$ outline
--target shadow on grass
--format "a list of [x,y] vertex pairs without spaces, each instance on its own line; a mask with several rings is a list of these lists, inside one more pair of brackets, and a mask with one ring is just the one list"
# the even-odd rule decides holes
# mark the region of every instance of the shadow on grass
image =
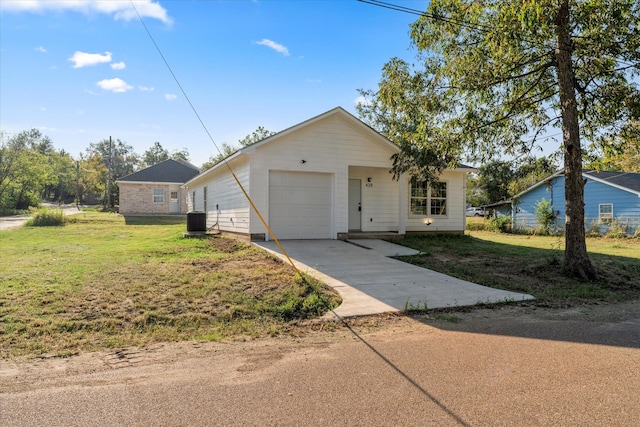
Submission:
[[169,215],[142,215],[122,214],[125,220],[125,225],[164,225],[185,224],[185,228],[187,222],[186,215],[179,214]]

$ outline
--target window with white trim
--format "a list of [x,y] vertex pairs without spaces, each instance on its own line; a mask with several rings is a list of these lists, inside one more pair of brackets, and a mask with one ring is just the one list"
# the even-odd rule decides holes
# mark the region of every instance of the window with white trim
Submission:
[[599,204],[599,221],[602,222],[612,222],[613,220],[613,204]]
[[410,215],[437,216],[447,215],[446,207],[447,203],[447,182],[436,182],[428,183],[424,181],[417,181],[415,178],[411,180],[410,195]]
[[157,203],[160,204],[164,203],[164,190],[160,188],[161,189],[156,189],[153,189],[153,203]]
[[172,191],[171,190],[170,195],[171,202],[177,202],[178,198],[178,192],[176,191]]

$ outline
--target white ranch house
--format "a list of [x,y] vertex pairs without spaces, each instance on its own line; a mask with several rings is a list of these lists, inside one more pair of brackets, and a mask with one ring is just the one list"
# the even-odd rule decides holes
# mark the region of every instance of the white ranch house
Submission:
[[206,228],[248,237],[252,240],[268,240],[272,238],[233,177],[234,173],[273,232],[278,239],[345,239],[350,236],[380,233],[403,234],[433,232],[465,232],[466,174],[474,170],[466,167],[444,171],[440,178],[441,183],[429,186],[404,176],[394,182],[391,172],[391,157],[399,148],[342,108],[338,107],[238,151],[220,163],[184,184],[189,212],[206,212]]

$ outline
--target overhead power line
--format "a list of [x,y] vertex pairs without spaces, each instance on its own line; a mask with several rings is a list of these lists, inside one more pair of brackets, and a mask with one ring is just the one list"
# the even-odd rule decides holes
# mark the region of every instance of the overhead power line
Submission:
[[[357,0],[357,1],[379,7],[428,18],[434,21],[438,21],[459,26],[460,27],[465,28],[482,33],[487,34],[496,29],[493,26],[476,23],[472,23],[461,19],[457,19],[427,12],[404,6],[394,4],[378,0]],[[522,41],[548,48],[545,44],[538,41],[528,39],[519,35],[518,38]]]
[[[157,51],[181,92],[187,101],[192,111],[198,120],[207,135],[220,155],[222,154],[218,146],[215,142],[207,127],[180,82],[152,35],[134,4],[133,0],[129,1],[144,29]],[[295,272],[298,273],[302,280],[306,279],[301,273],[275,235],[257,207],[227,161],[224,157],[222,160],[240,189],[258,217],[292,267]]]
[[490,26],[479,24],[473,24],[467,21],[447,17],[430,13],[416,9],[377,0],[357,0],[357,1],[368,4],[388,9],[423,17],[429,18],[433,20],[452,24],[482,32],[487,33],[492,29]]

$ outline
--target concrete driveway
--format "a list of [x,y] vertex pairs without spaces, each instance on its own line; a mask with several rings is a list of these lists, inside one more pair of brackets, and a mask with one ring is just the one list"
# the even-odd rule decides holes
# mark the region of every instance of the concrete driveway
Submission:
[[[519,301],[534,298],[530,295],[494,289],[469,282],[390,258],[392,256],[418,254],[415,250],[373,238],[347,241],[333,240],[289,240],[281,242],[285,250],[300,270],[322,281],[336,290],[343,297],[343,303],[333,312],[340,317],[350,317],[377,314],[387,312],[401,311],[407,308],[441,308],[509,301]],[[255,245],[284,258],[274,241],[267,242],[254,242]]]

